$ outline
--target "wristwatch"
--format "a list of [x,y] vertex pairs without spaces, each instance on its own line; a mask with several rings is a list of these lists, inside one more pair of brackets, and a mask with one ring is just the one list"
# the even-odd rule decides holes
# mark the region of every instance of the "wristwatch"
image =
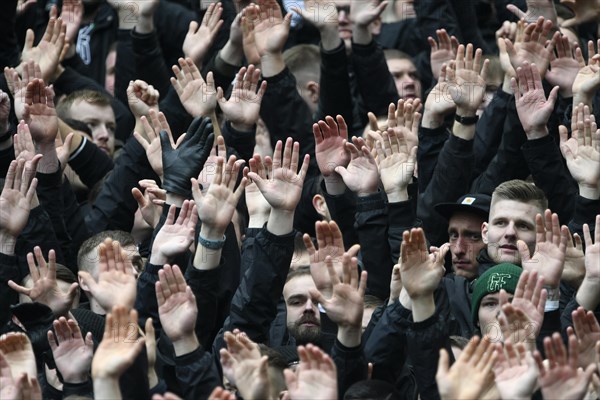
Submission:
[[457,114],[455,114],[455,120],[463,125],[473,125],[477,123],[479,119],[479,116],[477,115],[469,117],[464,117]]

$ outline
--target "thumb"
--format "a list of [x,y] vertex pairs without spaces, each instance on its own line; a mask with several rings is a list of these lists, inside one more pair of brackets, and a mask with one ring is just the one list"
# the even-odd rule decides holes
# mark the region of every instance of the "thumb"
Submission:
[[168,134],[166,130],[161,130],[159,134],[160,138],[162,153],[172,150],[171,141]]
[[566,126],[562,125],[559,126],[559,130],[560,144],[562,145],[566,143],[568,139],[568,130]]
[[506,8],[520,19],[527,19],[527,14],[519,9],[519,8],[512,4],[509,4],[505,7],[508,7]]
[[294,390],[297,386],[298,385],[297,381],[297,377],[295,373],[290,369],[286,368],[284,371],[284,375],[286,383],[288,390]]
[[131,191],[133,196],[137,203],[139,208],[143,208],[147,205],[146,200],[144,196],[141,191],[137,188],[133,187]]
[[575,18],[568,19],[564,21],[560,24],[561,27],[568,28],[581,24],[579,23],[581,22],[578,17],[573,17]]
[[346,182],[347,178],[349,178],[350,174],[345,167],[341,166],[338,166],[333,170],[341,176],[344,182]]
[[21,286],[11,280],[8,281],[8,286],[12,289],[18,293],[23,294],[27,296],[29,296],[30,293],[32,289]]
[[309,294],[311,298],[320,304],[326,309],[327,304],[327,300],[321,293],[321,292],[316,289],[309,289]]
[[77,290],[79,286],[78,283],[74,282],[75,283],[72,283],[69,289],[67,294],[67,298],[71,304],[72,304],[77,294]]
[[559,86],[554,86],[549,94],[547,102],[547,106],[552,109],[553,109],[556,102],[558,96]]
[[222,104],[226,103],[227,102],[225,98],[224,97],[223,89],[219,86],[218,88],[217,86],[217,101]]
[[72,147],[71,146],[74,136],[74,132],[70,132],[66,137],[63,143],[63,147],[67,150],[67,153],[71,152],[68,150]]
[[531,255],[529,249],[527,245],[524,241],[518,239],[517,244],[518,250],[522,261],[528,261],[531,259]]

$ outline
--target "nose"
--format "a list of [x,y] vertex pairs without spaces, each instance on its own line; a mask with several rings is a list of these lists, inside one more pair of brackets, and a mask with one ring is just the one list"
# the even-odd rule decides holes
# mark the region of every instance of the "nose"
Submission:
[[516,233],[515,226],[514,222],[511,221],[507,226],[505,230],[505,236],[508,237],[516,237]]
[[463,238],[459,237],[456,241],[454,245],[454,253],[458,255],[462,255],[466,254],[467,250],[467,246]]
[[349,24],[349,17],[348,13],[344,10],[339,10],[338,13],[338,22],[341,24]]
[[109,132],[107,128],[104,124],[102,124],[98,126],[98,127],[94,132],[94,139],[101,142],[105,142],[108,141],[109,137]]
[[314,310],[316,306],[314,302],[310,299],[311,298],[307,299],[306,304],[305,302],[304,312],[310,312],[314,313]]

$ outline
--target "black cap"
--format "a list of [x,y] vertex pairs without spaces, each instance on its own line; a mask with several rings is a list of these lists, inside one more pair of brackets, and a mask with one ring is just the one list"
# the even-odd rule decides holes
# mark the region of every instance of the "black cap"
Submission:
[[453,214],[459,211],[473,213],[481,216],[486,220],[488,219],[491,201],[491,196],[483,194],[466,194],[460,198],[454,203],[442,203],[435,205],[434,209],[447,220],[451,218]]

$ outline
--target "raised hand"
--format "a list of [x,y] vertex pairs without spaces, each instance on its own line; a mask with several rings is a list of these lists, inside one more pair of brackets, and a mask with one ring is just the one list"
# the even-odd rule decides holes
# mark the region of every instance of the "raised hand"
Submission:
[[13,377],[10,366],[7,361],[2,352],[0,350],[0,398],[5,399],[21,399],[21,387],[17,385],[17,381]]
[[159,280],[155,285],[160,321],[164,331],[172,342],[175,348],[175,354],[178,356],[192,352],[199,346],[194,330],[198,312],[195,297],[191,289],[187,284],[183,275],[180,269],[177,265],[171,266],[166,264],[159,272]]
[[360,197],[367,196],[376,192],[379,181],[379,175],[377,165],[373,156],[362,138],[352,137],[353,143],[345,142],[344,147],[350,154],[350,161],[347,167],[338,165],[334,169],[342,178],[346,186]]
[[[574,98],[572,103],[575,105],[581,102],[590,106],[592,105],[592,98],[596,92],[596,91],[600,89],[600,56],[594,47],[594,41],[588,41],[588,59],[587,66],[580,49],[578,47],[575,52],[576,58],[579,64],[579,71],[573,83],[572,90]],[[598,46],[600,49],[600,39],[598,42]]]
[[497,43],[499,50],[499,59],[501,67],[505,75],[505,81],[516,76],[516,70],[512,63],[507,49],[507,45],[504,39],[508,39],[512,43],[514,48],[519,48],[524,39],[524,33],[526,25],[525,21],[521,19],[517,23],[506,21],[504,22],[501,35],[497,30],[496,34],[497,38]]
[[50,18],[47,25],[44,35],[38,45],[34,46],[35,39],[33,30],[29,29],[27,31],[21,58],[24,61],[33,61],[39,65],[42,75],[42,79],[46,82],[51,82],[61,58],[68,47],[68,43],[65,42],[67,25],[60,19]]
[[317,164],[321,173],[327,182],[331,178],[342,178],[334,171],[337,166],[347,167],[350,161],[350,153],[345,149],[344,144],[348,139],[348,128],[344,119],[340,114],[335,119],[331,116],[327,116],[324,121],[319,121],[313,125],[313,133],[315,141],[315,153]]
[[421,107],[421,103],[419,99],[410,99],[406,100],[400,99],[397,104],[391,103],[388,107],[387,130],[393,130],[398,136],[401,132],[407,142],[408,147],[411,148],[418,145],[418,130],[421,117],[420,111]]
[[171,83],[175,89],[183,106],[192,117],[210,116],[216,108],[217,102],[217,92],[212,72],[209,72],[206,77],[206,82],[202,77],[198,68],[192,59],[188,58],[178,58],[179,67],[173,64],[172,70],[176,76],[170,78]]
[[591,311],[586,312],[583,307],[579,307],[578,309],[572,312],[573,327],[568,327],[567,332],[568,336],[577,335],[579,356],[578,358],[579,366],[584,369],[588,366],[597,362],[595,351],[596,344],[600,341],[600,325],[593,312]]
[[320,32],[322,46],[326,50],[334,50],[340,43],[340,39],[338,31],[338,12],[334,3],[328,2],[321,0],[309,0],[304,2],[304,7],[293,6],[292,10],[299,14],[307,21],[314,25]]
[[151,85],[142,80],[130,81],[127,91],[127,95],[129,107],[136,119],[138,119],[143,116],[149,117],[150,108],[158,112],[158,102],[160,95],[158,91]]
[[166,220],[154,240],[150,259],[150,263],[157,265],[166,264],[178,255],[186,252],[194,241],[195,232],[195,228],[198,221],[198,216],[194,202],[185,200],[182,206],[177,220],[175,222],[176,206],[171,204],[168,212]]
[[93,340],[92,335],[89,331],[84,338],[80,329],[76,321],[72,319],[67,320],[65,317],[61,317],[53,322],[53,327],[54,331],[49,330],[47,336],[56,366],[64,381],[73,384],[83,383],[87,381],[89,376],[93,355]]
[[231,332],[225,332],[224,338],[227,344],[227,349],[220,349],[221,362],[223,369],[228,371],[228,375],[233,377],[233,382],[244,399],[267,399],[271,398],[271,389],[268,372],[268,356],[262,356],[257,344],[253,342],[243,333],[232,334]]
[[[344,246],[342,233],[335,221],[316,221],[315,227],[318,249],[316,249],[309,235],[304,233],[303,240],[310,257],[310,272],[316,287],[327,298],[331,297],[333,286],[332,280],[330,279],[328,270],[324,263],[327,257],[330,257],[337,275],[341,277],[343,268],[342,257],[344,253]],[[360,245],[354,245],[347,251],[351,257],[355,257],[360,249]]]
[[166,201],[166,191],[160,188],[154,180],[139,180],[139,185],[144,191],[144,193],[137,188],[132,188],[132,194],[138,204],[138,207],[144,220],[153,230],[157,225],[160,219],[162,213],[162,209],[161,205]]
[[581,284],[585,276],[585,255],[583,249],[583,244],[580,235],[576,233],[572,237],[567,239],[567,246],[565,254],[565,263],[561,279],[570,285],[571,287],[578,288]]
[[502,307],[502,312],[498,318],[503,337],[509,339],[513,343],[524,343],[527,348],[531,351],[535,350],[536,343],[536,339],[541,329],[544,317],[545,307],[547,296],[547,291],[543,289],[544,283],[544,278],[535,271],[531,273],[525,270],[520,277],[511,303],[508,303],[508,294],[502,289],[500,292],[500,304]]
[[235,189],[237,177],[244,162],[243,160],[238,160],[232,155],[225,166],[224,157],[217,157],[216,170],[213,180],[205,194],[201,191],[197,180],[192,177],[192,190],[194,198],[196,202],[199,217],[202,222],[202,237],[209,240],[222,240],[224,232],[231,221],[237,205],[247,183],[247,178],[243,178],[237,189]]
[[439,79],[442,66],[455,59],[459,43],[455,36],[449,36],[445,29],[436,29],[437,42],[433,37],[428,37],[428,41],[431,48],[430,56],[431,70],[433,75],[436,80]]
[[[58,286],[56,278],[56,255],[54,250],[50,250],[48,256],[48,262],[47,264],[40,247],[36,246],[33,253],[27,253],[27,260],[30,274],[33,284],[31,288],[19,285],[10,279],[8,282],[9,287],[19,293],[28,296],[32,301],[41,303],[47,305],[53,312],[57,316],[67,315],[71,308],[74,300],[78,292],[78,284],[73,282],[66,293],[61,290]],[[34,253],[39,267],[37,267],[34,258]]]
[[494,383],[494,377],[492,371],[496,356],[491,350],[492,346],[491,341],[487,336],[480,340],[479,336],[474,336],[453,365],[449,368],[449,355],[445,349],[441,349],[436,377],[439,393],[442,400],[456,399],[473,400],[480,398]]
[[576,180],[579,185],[580,195],[587,198],[597,198],[600,194],[600,131],[597,127],[594,115],[590,113],[590,108],[582,103],[572,109],[572,129],[571,138],[569,138],[567,127],[561,125],[559,128],[560,140],[561,144],[560,148],[564,158],[567,162],[567,166],[572,177]]
[[320,399],[325,400],[336,399],[338,395],[337,382],[337,372],[335,364],[331,358],[316,346],[309,344],[306,347],[302,346],[298,346],[298,354],[300,359],[300,363],[295,373],[288,369],[284,370],[285,377],[289,395],[291,400],[316,399]]
[[397,135],[396,130],[388,130],[382,134],[382,140],[376,142],[377,157],[376,160],[378,167],[380,178],[388,198],[388,202],[398,202],[408,200],[408,195],[407,188],[413,177],[416,164],[417,146],[409,148],[406,140],[401,130]]
[[[249,227],[256,228],[262,228],[265,222],[267,222],[271,211],[271,207],[262,194],[255,183],[252,182],[247,185],[245,191],[245,196],[249,217]],[[251,169],[259,174],[264,179],[266,179],[266,171],[262,161],[262,158],[259,154],[255,154],[249,161],[250,169],[247,167],[244,168],[244,176],[246,176]]]
[[60,18],[66,26],[65,38],[65,42],[71,46],[75,46],[80,26],[83,17],[84,9],[82,0],[64,0],[62,3],[61,13]]
[[595,364],[588,365],[585,370],[578,369],[578,343],[577,339],[574,335],[570,335],[568,341],[569,347],[568,356],[564,345],[560,333],[554,333],[551,338],[547,336],[544,340],[544,348],[546,356],[549,362],[547,369],[538,350],[535,353],[535,358],[540,372],[539,383],[543,398],[582,399],[587,390],[593,374],[596,368]]
[[257,13],[248,19],[254,32],[254,42],[257,50],[260,57],[270,54],[277,54],[281,53],[289,34],[291,19],[293,14],[289,13],[284,16],[280,7],[276,0],[259,0]]
[[504,39],[505,45],[512,65],[515,70],[526,62],[533,64],[537,67],[539,75],[543,78],[545,75],[549,65],[554,46],[555,37],[554,36],[548,41],[548,37],[553,25],[551,21],[545,20],[540,16],[537,22],[526,25],[521,42],[513,44],[510,40]]
[[105,328],[103,338],[94,355],[92,363],[92,375],[94,382],[94,393],[99,396],[96,390],[98,381],[118,379],[133,363],[144,346],[144,339],[139,337],[138,314],[135,309],[130,309],[120,306],[116,306],[106,316]]
[[258,20],[259,9],[257,5],[252,3],[243,9],[241,14],[240,22],[242,33],[242,43],[244,56],[249,64],[260,65],[261,61],[261,57],[256,46],[254,27],[254,23]]
[[[209,400],[236,400],[236,395],[227,390],[225,390],[221,387],[216,387],[212,392],[208,399]],[[166,396],[164,400],[177,400],[175,399],[167,399]],[[153,400],[157,400],[155,397]]]
[[551,52],[550,70],[546,74],[545,78],[551,85],[559,87],[559,92],[562,97],[567,98],[572,97],[572,87],[580,68],[580,62],[575,58],[574,49],[572,49],[567,36],[561,36],[557,31],[554,36],[555,44],[556,56]]
[[400,270],[401,282],[402,287],[400,291],[405,291],[408,295],[412,304],[413,318],[415,322],[423,321],[431,317],[435,312],[435,304],[433,294],[440,282],[445,271],[444,264],[444,259],[449,249],[449,244],[444,244],[441,248],[433,250],[430,255],[427,249],[425,236],[422,229],[418,228],[403,232],[403,241],[401,245]]
[[572,9],[575,14],[574,17],[566,20],[561,23],[561,27],[567,28],[572,27],[589,22],[596,21],[600,18],[600,3],[596,0],[580,0],[578,1],[569,1],[562,3],[565,4],[566,2],[568,8]]
[[447,79],[447,65],[443,64],[440,69],[438,80],[436,84],[427,95],[425,102],[424,110],[422,120],[422,126],[426,128],[433,129],[437,128],[443,125],[445,117],[451,113],[456,111],[456,105],[449,94],[449,85]]
[[447,69],[447,74],[449,94],[457,107],[457,113],[461,116],[474,116],[482,102],[485,94],[487,74],[489,62],[487,59],[482,62],[482,50],[478,48],[473,56],[473,48],[472,44],[468,44],[465,49],[465,45],[459,45],[458,48],[455,61],[451,61]]
[[58,130],[58,119],[54,105],[54,92],[50,87],[46,87],[43,80],[35,79],[28,84],[25,93],[25,103],[23,117],[25,121],[29,126],[33,140],[38,144],[54,144]]
[[2,335],[0,338],[0,351],[9,366],[13,377],[18,377],[25,374],[31,377],[37,377],[37,372],[36,359],[32,345],[27,335],[19,332],[13,332]]
[[342,257],[342,278],[341,282],[337,273],[334,268],[332,256],[326,256],[325,263],[332,286],[332,294],[329,299],[322,293],[315,289],[310,289],[310,295],[314,299],[325,309],[329,318],[338,325],[338,331],[337,338],[345,347],[355,347],[360,345],[362,330],[362,320],[364,308],[364,297],[367,281],[367,271],[361,271],[359,280],[358,265],[358,261],[356,257],[351,257],[347,252]]
[[164,114],[151,108],[149,111],[149,117],[152,125],[144,115],[140,119],[145,132],[145,136],[139,133],[134,131],[133,134],[135,138],[142,146],[146,152],[147,158],[155,173],[162,179],[163,175],[162,156],[162,149],[160,135],[160,131],[165,131],[172,148],[177,148],[180,143],[185,138],[185,134],[181,135],[178,139],[177,143],[174,142],[171,130]]
[[530,399],[534,392],[539,374],[539,370],[532,353],[526,350],[525,346],[521,343],[514,345],[508,338],[504,342],[504,349],[501,343],[497,343],[495,353],[497,361],[494,367],[495,381],[502,400],[509,400]]
[[23,119],[25,108],[25,92],[28,85],[31,82],[35,79],[41,79],[42,75],[39,65],[32,61],[27,62],[23,62],[20,66],[22,78],[15,68],[4,67],[4,73],[9,89],[13,96],[14,104],[14,111],[16,116],[19,121]]
[[163,177],[163,188],[168,192],[189,198],[191,197],[191,188],[190,179],[197,176],[203,168],[206,161],[210,153],[214,140],[213,127],[208,117],[204,118],[196,117],[190,125],[184,139],[178,143],[177,147],[173,148],[172,140],[166,131],[161,131],[160,136],[162,152]]
[[309,163],[309,156],[305,155],[304,160],[298,172],[299,155],[300,147],[298,142],[293,142],[292,138],[288,138],[283,149],[283,143],[279,140],[275,147],[273,157],[265,157],[265,163],[267,171],[266,177],[259,174],[257,170],[251,170],[247,175],[256,184],[266,200],[271,206],[274,209],[290,212],[294,211],[300,199],[303,185]]
[[570,238],[570,234],[566,226],[560,227],[557,214],[552,214],[550,210],[546,210],[544,215],[545,223],[540,214],[536,215],[536,247],[532,256],[525,242],[519,240],[517,243],[521,259],[521,265],[525,271],[535,271],[544,276],[545,283],[552,288],[558,288],[564,267],[567,240]]
[[131,309],[134,303],[137,291],[136,284],[136,279],[133,273],[133,266],[127,254],[118,242],[109,238],[99,245],[99,271],[97,280],[85,271],[79,271],[78,275],[83,289],[88,290],[101,307],[107,312],[117,306]]
[[37,178],[34,178],[37,164],[40,158],[39,156],[31,163],[29,168],[26,167],[26,162],[22,159],[18,161],[13,160],[8,169],[3,189],[0,195],[0,236],[5,244],[11,243],[16,245],[16,239],[21,233],[27,224],[32,203],[37,185]]
[[524,130],[529,140],[537,139],[545,136],[549,133],[546,125],[554,108],[558,93],[558,87],[554,87],[550,93],[547,100],[543,89],[540,74],[535,64],[531,64],[524,62],[521,67],[517,68],[518,84],[515,78],[511,78],[511,84],[515,97],[516,106],[518,115]]
[[263,81],[259,87],[258,83],[260,79],[261,70],[251,64],[247,67],[242,67],[237,74],[231,95],[228,101],[224,98],[223,89],[219,87],[217,94],[217,100],[222,111],[226,119],[231,122],[232,127],[239,131],[251,131],[258,120],[261,103],[267,87],[267,82]]
[[536,19],[541,16],[550,21],[556,26],[558,24],[556,11],[553,2],[548,0],[526,0],[527,10],[525,13],[513,4],[508,4],[506,8],[520,19],[525,19],[529,23],[535,23]]
[[378,1],[370,0],[359,0],[350,2],[350,18],[353,22],[353,34],[352,38],[355,43],[365,45],[370,43],[372,39],[369,25],[380,17],[384,10],[388,6],[388,1],[382,1],[380,4]]
[[[595,237],[593,240],[590,232],[590,228],[588,224],[584,224],[583,229],[585,245],[585,268],[586,270],[584,279],[578,290],[576,297],[579,304],[588,310],[594,310],[600,303],[600,266],[597,261],[600,257],[600,229],[595,229]],[[600,226],[600,213],[595,220],[596,226]]]
[[188,32],[184,40],[182,47],[185,57],[191,59],[196,66],[201,66],[202,62],[213,43],[223,23],[221,17],[223,10],[221,3],[210,3],[205,13],[200,25],[195,21],[190,21]]

